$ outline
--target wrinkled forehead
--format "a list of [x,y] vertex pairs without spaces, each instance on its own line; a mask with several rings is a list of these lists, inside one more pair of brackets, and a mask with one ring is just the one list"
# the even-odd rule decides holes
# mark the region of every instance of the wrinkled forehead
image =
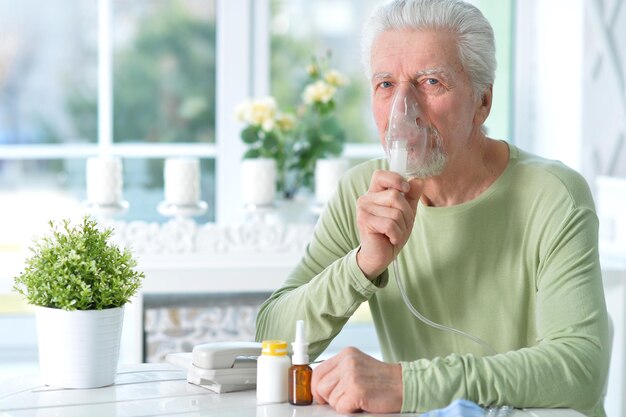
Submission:
[[437,74],[452,76],[464,72],[457,43],[457,36],[450,31],[426,29],[428,30],[393,30],[382,32],[374,39],[371,51],[370,68],[370,78],[383,76],[419,76]]

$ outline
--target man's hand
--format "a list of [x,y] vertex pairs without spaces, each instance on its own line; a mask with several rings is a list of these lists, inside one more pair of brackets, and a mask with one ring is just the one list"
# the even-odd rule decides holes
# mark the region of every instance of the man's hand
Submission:
[[343,414],[363,411],[375,413],[381,413],[400,412],[402,405],[403,397],[402,374],[401,365],[381,362],[367,355],[354,347],[344,348],[340,353],[318,365],[313,371],[312,384],[313,397],[318,404],[329,404],[338,412]]
[[357,263],[368,279],[373,279],[380,275],[388,266],[409,238],[414,222],[417,206],[422,190],[422,180],[413,180],[409,183],[400,175],[394,172],[382,170],[377,170],[372,177],[368,192],[359,198],[357,202],[357,222],[360,238],[360,247],[357,253]]

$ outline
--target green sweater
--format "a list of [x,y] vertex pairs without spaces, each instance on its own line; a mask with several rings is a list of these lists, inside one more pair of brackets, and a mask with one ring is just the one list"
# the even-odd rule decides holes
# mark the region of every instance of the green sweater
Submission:
[[357,198],[367,191],[374,170],[388,168],[384,158],[367,162],[349,170],[319,221],[303,258],[285,282],[261,307],[257,320],[257,339],[294,340],[294,320],[305,319],[312,357],[321,354],[361,303],[368,301],[385,361],[401,363],[404,395],[402,410],[421,412],[445,406],[455,399],[463,397],[482,405],[510,405],[516,407],[568,407],[591,416],[604,416],[601,398],[609,363],[608,329],[598,252],[598,221],[587,184],[579,174],[560,163],[539,158],[510,145],[510,160],[504,172],[483,194],[469,202],[449,207],[428,207],[419,203],[413,233],[398,257],[399,274],[413,305],[430,320],[479,336],[500,353],[491,356],[478,344],[461,336],[431,328],[412,316],[401,297],[391,268],[371,283],[358,268],[355,255],[359,245],[355,207]]

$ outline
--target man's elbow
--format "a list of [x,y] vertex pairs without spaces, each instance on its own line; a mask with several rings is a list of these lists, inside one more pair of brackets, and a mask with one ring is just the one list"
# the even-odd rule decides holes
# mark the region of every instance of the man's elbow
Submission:
[[584,343],[578,345],[573,351],[573,359],[570,371],[575,380],[572,386],[572,392],[567,393],[568,397],[575,402],[571,407],[589,414],[589,410],[593,410],[603,398],[607,381],[608,372],[610,357],[610,350],[608,340],[600,343],[585,340]]

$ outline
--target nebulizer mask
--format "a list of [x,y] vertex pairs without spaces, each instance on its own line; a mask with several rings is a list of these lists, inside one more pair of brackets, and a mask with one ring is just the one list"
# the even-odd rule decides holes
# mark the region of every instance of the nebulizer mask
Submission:
[[[436,151],[438,136],[436,130],[426,125],[420,108],[418,91],[411,81],[398,84],[392,101],[387,130],[385,137],[385,144],[390,170],[398,173],[408,179],[425,177],[432,154]],[[465,332],[433,322],[421,314],[411,303],[399,275],[397,255],[392,264],[393,270],[399,290],[405,303],[411,312],[424,323],[440,330],[451,332],[467,338],[481,345],[485,350],[491,354],[497,353],[491,346],[481,339]]]
[[411,82],[399,84],[393,97],[385,139],[386,150],[391,170],[400,174],[407,178],[418,177],[426,158],[429,142],[429,129],[422,123],[422,114],[419,103],[416,87]]

